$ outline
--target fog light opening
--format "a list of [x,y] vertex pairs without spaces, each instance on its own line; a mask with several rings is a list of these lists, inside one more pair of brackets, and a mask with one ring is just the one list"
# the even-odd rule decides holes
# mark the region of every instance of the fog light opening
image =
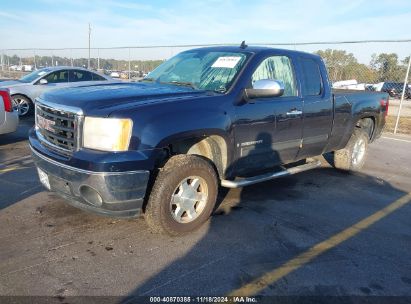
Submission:
[[89,203],[89,204],[100,207],[102,205],[103,201],[102,197],[101,196],[98,192],[98,191],[91,187],[86,185],[82,185],[79,189],[79,191],[83,199]]

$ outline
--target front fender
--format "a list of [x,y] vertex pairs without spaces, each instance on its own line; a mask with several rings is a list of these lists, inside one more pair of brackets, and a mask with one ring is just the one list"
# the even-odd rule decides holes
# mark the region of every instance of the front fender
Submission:
[[233,109],[232,102],[228,96],[213,96],[199,99],[174,101],[147,105],[130,110],[113,113],[112,117],[119,117],[119,116],[132,118],[133,122],[133,133],[129,148],[135,150],[162,149],[167,148],[171,144],[187,139],[194,138],[199,138],[214,135],[223,138],[227,147],[228,159],[231,155],[230,148],[232,145],[232,125]]

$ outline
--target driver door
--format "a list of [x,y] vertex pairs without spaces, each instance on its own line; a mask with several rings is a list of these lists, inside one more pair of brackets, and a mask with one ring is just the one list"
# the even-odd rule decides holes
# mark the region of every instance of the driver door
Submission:
[[237,162],[236,160],[235,170],[237,174],[252,174],[256,171],[274,167],[278,165],[291,162],[295,160],[301,144],[303,123],[302,116],[303,101],[298,93],[293,64],[290,57],[279,55],[265,58],[256,69],[253,74],[250,81],[251,85],[258,80],[267,79],[283,81],[285,89],[284,93],[281,97],[256,98],[236,107],[236,114],[235,135]]

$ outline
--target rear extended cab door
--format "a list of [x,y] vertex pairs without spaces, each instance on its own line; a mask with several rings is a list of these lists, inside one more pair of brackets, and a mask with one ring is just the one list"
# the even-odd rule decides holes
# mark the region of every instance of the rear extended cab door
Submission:
[[300,55],[298,61],[302,91],[303,103],[303,137],[297,159],[303,159],[309,157],[320,155],[324,152],[330,136],[333,122],[333,101],[327,72],[324,64],[320,57],[307,55],[308,56]]

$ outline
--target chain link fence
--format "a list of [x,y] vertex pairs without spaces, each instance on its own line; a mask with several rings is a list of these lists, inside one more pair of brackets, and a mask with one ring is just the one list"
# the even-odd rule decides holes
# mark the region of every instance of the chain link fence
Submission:
[[[390,95],[390,107],[386,130],[411,134],[411,91],[408,67],[410,62],[411,46],[411,40],[377,40],[371,41],[316,42],[302,43],[249,43],[249,45],[256,45],[297,50],[319,54],[324,60],[328,69],[330,79],[334,88],[365,91],[384,91]],[[164,61],[182,51],[198,47],[225,45],[240,45],[230,43],[224,44],[149,46],[98,48],[88,48],[24,49],[6,49],[0,50],[0,79],[16,79],[38,68],[61,65],[85,67],[103,72],[109,75],[127,80],[138,80]]]

